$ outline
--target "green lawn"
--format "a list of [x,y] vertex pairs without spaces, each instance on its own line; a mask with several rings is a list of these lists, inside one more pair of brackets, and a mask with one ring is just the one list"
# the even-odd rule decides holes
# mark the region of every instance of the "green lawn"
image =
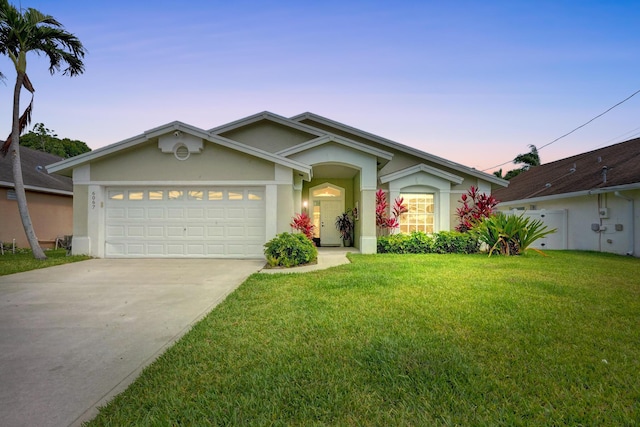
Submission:
[[91,257],[85,256],[66,256],[66,249],[59,249],[57,250],[50,250],[44,251],[48,258],[45,260],[36,260],[30,251],[26,252],[22,252],[14,254],[6,250],[4,255],[0,255],[0,276],[22,272],[36,269],[49,267],[57,265],[89,259]]
[[478,255],[353,255],[353,264],[313,273],[288,275],[253,275],[240,288],[146,370],[128,390],[113,400],[90,425],[337,425],[344,426],[435,425],[490,426],[549,425],[618,426],[640,423],[640,259],[599,254],[550,251],[547,258],[534,253],[512,258]]

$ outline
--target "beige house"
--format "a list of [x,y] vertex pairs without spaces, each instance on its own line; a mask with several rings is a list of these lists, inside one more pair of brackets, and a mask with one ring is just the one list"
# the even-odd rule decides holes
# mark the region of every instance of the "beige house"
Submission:
[[[71,234],[73,226],[73,184],[70,178],[55,174],[48,174],[45,169],[46,165],[59,161],[60,157],[21,146],[20,151],[27,202],[34,229],[42,247],[49,248],[54,246],[56,238]],[[25,248],[29,246],[22,224],[18,210],[14,187],[11,159],[8,154],[5,158],[0,156],[0,218],[2,218],[0,229],[0,242],[12,244],[14,240],[17,247]]]
[[169,123],[126,140],[49,166],[48,171],[74,177],[74,205],[73,252],[100,257],[214,257],[247,258],[263,257],[263,244],[279,233],[291,230],[290,223],[293,215],[305,211],[312,217],[322,246],[340,246],[342,242],[334,224],[336,216],[348,209],[358,209],[354,245],[363,253],[376,253],[375,193],[380,187],[388,192],[389,200],[402,195],[410,210],[401,219],[401,231],[437,232],[455,227],[454,214],[461,194],[473,185],[488,193],[507,183],[499,178],[311,113],[286,118],[269,112],[262,112],[207,131],[180,122]]

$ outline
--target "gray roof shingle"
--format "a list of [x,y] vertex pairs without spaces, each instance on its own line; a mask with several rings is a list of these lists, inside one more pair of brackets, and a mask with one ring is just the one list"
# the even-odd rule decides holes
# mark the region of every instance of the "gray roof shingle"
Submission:
[[[71,178],[62,176],[57,174],[48,174],[44,166],[63,160],[55,155],[35,150],[25,147],[20,147],[20,154],[22,167],[23,179],[26,186],[38,187],[43,189],[73,192],[73,183]],[[4,157],[0,156],[0,181],[14,184],[11,160],[11,154],[9,153]]]

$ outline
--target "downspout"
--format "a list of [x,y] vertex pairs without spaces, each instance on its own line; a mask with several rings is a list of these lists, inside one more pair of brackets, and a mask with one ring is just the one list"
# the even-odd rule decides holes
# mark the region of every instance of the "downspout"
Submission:
[[615,191],[614,194],[615,196],[623,199],[629,202],[629,210],[631,221],[631,228],[630,232],[631,236],[629,248],[627,255],[631,256],[634,255],[635,247],[635,218],[634,203],[634,199],[623,195],[619,191]]

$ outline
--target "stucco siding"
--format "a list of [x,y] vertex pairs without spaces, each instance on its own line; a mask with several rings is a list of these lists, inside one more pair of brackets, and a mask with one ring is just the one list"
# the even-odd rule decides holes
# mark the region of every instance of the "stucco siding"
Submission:
[[[72,234],[73,225],[73,197],[28,191],[26,193],[30,216],[36,235],[41,242],[41,247],[50,248],[54,246],[55,237]],[[2,227],[0,227],[0,241],[7,243],[15,239],[17,247],[30,247],[24,232],[17,205],[17,201],[7,199],[7,189],[3,187],[0,191],[0,216],[2,220]]]
[[88,236],[88,222],[87,224],[88,216],[88,185],[74,185],[73,215],[74,216],[73,225],[73,236]]
[[244,127],[220,134],[222,136],[268,152],[274,153],[310,140],[316,138],[317,136],[268,121],[262,121]]
[[178,160],[173,153],[162,153],[155,142],[150,142],[144,145],[117,156],[107,158],[96,161],[91,165],[91,180],[95,182],[121,181],[183,181],[250,180],[274,180],[274,168],[272,162],[247,155],[231,149],[206,142],[201,153],[192,153],[187,160]]
[[[294,212],[293,193],[293,189],[291,185],[277,185],[277,212],[267,212],[267,220],[273,220],[274,215],[277,219],[277,233],[290,232],[292,231],[290,224],[294,214],[300,212]],[[268,235],[267,238],[271,238]]]

